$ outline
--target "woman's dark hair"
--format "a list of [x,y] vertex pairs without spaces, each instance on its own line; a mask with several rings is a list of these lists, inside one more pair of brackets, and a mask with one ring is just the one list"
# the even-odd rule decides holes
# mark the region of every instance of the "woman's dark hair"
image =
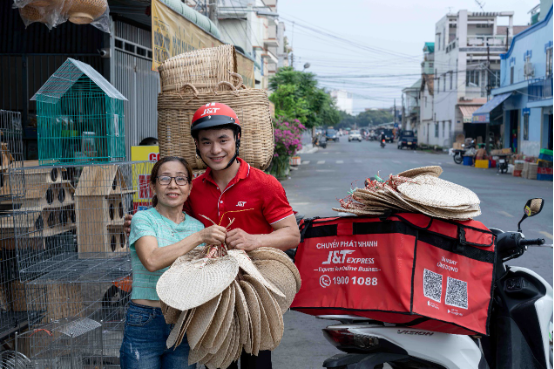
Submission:
[[[153,167],[151,173],[150,179],[150,183],[155,186],[159,171],[161,167],[164,163],[171,162],[179,162],[186,168],[188,180],[190,185],[193,175],[191,165],[183,158],[172,156],[166,156],[157,161]],[[155,207],[158,202],[157,196],[155,194],[152,199],[152,206]]]

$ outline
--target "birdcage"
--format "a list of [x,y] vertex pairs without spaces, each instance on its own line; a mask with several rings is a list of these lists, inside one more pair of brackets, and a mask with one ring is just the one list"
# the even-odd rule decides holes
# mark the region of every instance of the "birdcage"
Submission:
[[21,113],[3,110],[0,110],[0,199],[8,199],[12,197],[18,197],[22,195],[24,190],[23,178],[14,174],[13,169],[20,169],[23,164],[22,122],[21,119]]
[[[11,329],[20,332],[17,351],[28,359],[32,368],[44,368],[119,367],[119,348],[122,342],[125,312],[130,298],[132,281],[130,255],[123,226],[123,215],[134,211],[138,193],[147,193],[141,188],[149,185],[140,179],[150,175],[154,162],[118,162],[109,164],[34,166],[27,163],[19,169],[26,185],[25,196],[5,202],[7,206],[12,203],[11,217],[0,228],[6,239],[5,243],[12,249],[13,258],[9,260],[13,266],[10,287],[12,308],[26,323]],[[82,333],[65,334],[76,330]]]
[[105,163],[125,160],[124,103],[127,99],[99,73],[89,65],[69,58],[62,65],[47,81],[31,99],[37,101],[37,127],[39,164],[44,165]]

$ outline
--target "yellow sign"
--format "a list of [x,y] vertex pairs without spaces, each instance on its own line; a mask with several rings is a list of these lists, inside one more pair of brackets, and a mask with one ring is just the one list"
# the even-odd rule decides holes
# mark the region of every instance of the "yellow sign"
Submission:
[[[167,59],[183,53],[198,49],[214,47],[220,46],[224,43],[171,9],[167,6],[158,0],[152,0],[151,4],[152,16],[152,35],[153,55],[152,70],[156,71],[161,63]],[[243,77],[244,83],[247,87],[254,87],[254,62],[238,52],[237,54],[237,72]]]
[[150,188],[150,175],[153,165],[159,158],[159,146],[131,146],[131,160],[134,162],[140,162],[149,161],[153,163],[139,163],[133,165],[133,188],[137,189],[133,196],[133,208],[134,212],[149,209],[151,202],[152,195]]

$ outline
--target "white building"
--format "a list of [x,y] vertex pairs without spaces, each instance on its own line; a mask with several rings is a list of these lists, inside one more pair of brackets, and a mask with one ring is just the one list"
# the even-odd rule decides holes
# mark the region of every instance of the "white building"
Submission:
[[421,86],[422,80],[420,79],[409,87],[404,88],[402,91],[402,130],[418,130],[419,114],[420,105],[419,97]]
[[[471,122],[473,112],[487,101],[487,95],[491,88],[499,87],[500,75],[500,54],[505,53],[514,34],[514,28],[519,31],[525,27],[513,27],[513,12],[469,12],[464,9],[455,14],[448,14],[436,23],[434,54],[434,97],[433,126],[426,130],[431,144],[447,147],[451,145],[456,134],[465,132],[470,137],[484,136],[484,132],[476,131],[477,125],[465,124]],[[508,18],[508,26],[499,26],[498,22],[501,17]]]
[[353,114],[353,98],[352,94],[345,90],[333,90],[329,92],[331,96],[336,101],[336,105],[338,109],[347,113],[351,115]]
[[421,70],[422,76],[421,85],[419,93],[420,113],[420,117],[418,131],[418,144],[434,145],[435,143],[431,140],[434,135],[431,135],[431,128],[433,127],[434,105],[433,101],[434,93],[434,42],[426,42],[423,49],[424,55],[424,59],[421,64],[422,72]]
[[276,73],[278,68],[287,65],[287,54],[284,46],[284,23],[278,21],[277,0],[218,0],[218,26],[224,41],[239,47],[255,60],[255,88],[268,89],[269,78]]

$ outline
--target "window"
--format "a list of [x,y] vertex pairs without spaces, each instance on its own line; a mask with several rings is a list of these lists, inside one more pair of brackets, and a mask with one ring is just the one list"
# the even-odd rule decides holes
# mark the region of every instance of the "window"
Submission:
[[446,91],[446,74],[444,77],[443,87],[443,91]]
[[446,137],[445,124],[444,120],[442,123],[442,127],[443,137]]
[[500,87],[500,71],[498,70],[494,70],[496,71],[488,71],[488,85],[490,89],[496,88]]
[[510,69],[510,84],[513,84],[514,82],[514,66],[511,66]]
[[425,107],[427,107],[427,96],[425,96],[424,99]]
[[437,95],[440,91],[440,77],[438,77],[437,80]]
[[478,70],[468,70],[470,71],[466,71],[466,86],[469,86],[476,87],[480,86],[479,81],[480,71]]
[[435,123],[435,137],[438,138],[439,136],[439,124],[437,123]]
[[453,72],[450,72],[450,90],[452,90],[453,86]]
[[523,139],[525,140],[529,140],[529,114],[524,113],[523,118]]
[[548,77],[552,76],[553,72],[553,48],[551,47],[546,50],[546,76]]

